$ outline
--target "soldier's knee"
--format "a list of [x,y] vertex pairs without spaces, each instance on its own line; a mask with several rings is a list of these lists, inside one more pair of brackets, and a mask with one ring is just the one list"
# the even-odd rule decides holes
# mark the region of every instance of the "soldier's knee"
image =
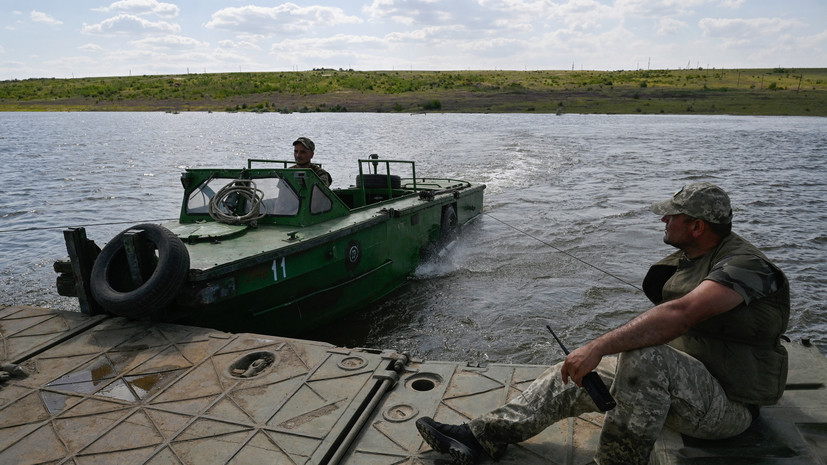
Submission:
[[663,371],[668,369],[668,362],[670,351],[675,350],[670,347],[665,345],[659,345],[636,349],[621,353],[618,358],[618,365],[617,372],[619,377],[624,373],[634,373],[638,376],[643,373],[654,373]]

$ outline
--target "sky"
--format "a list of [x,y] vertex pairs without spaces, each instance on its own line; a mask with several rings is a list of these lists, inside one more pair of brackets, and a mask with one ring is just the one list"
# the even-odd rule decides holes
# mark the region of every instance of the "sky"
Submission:
[[827,67],[827,0],[344,0],[338,1],[178,0],[0,0],[0,80],[21,79],[266,71],[301,71],[319,68],[364,70],[609,70],[702,68],[802,68]]

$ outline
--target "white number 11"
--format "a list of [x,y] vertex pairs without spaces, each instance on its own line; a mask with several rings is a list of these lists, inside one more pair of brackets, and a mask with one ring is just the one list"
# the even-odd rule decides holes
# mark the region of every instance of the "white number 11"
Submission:
[[[279,279],[278,274],[279,265],[278,263],[278,259],[273,261],[272,267],[274,279],[276,282]],[[285,257],[282,257],[280,266],[282,271],[282,277],[285,278],[287,277],[286,268],[286,264]]]

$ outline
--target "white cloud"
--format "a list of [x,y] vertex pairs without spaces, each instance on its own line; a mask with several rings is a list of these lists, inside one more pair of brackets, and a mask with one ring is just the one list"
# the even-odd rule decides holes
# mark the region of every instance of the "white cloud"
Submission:
[[402,32],[396,32],[388,34],[385,38],[390,42],[400,43],[411,42],[420,42],[431,43],[435,46],[441,47],[443,42],[447,40],[458,39],[468,35],[466,27],[459,25],[449,25],[445,26],[430,26],[419,29]]
[[735,9],[739,9],[744,4],[746,0],[722,0],[721,5],[726,8]]
[[469,38],[474,41],[480,32],[500,37],[517,35],[522,40],[535,30],[560,28],[564,26],[573,29],[591,30],[603,27],[603,22],[610,19],[616,22],[622,18],[622,12],[613,6],[604,4],[595,0],[568,0],[557,3],[541,0],[530,1],[518,0],[463,0],[439,3],[438,7],[425,0],[374,0],[372,4],[362,9],[372,20],[378,22],[386,20],[407,26],[424,25],[460,25],[469,32]]
[[595,22],[599,19],[604,18],[618,18],[623,11],[622,8],[617,8],[603,4],[593,0],[570,0],[570,2],[553,5],[548,11],[552,17],[560,17],[566,20],[566,22]]
[[385,20],[406,26],[422,25],[426,26],[449,25],[461,25],[468,30],[487,30],[498,29],[498,25],[515,23],[525,24],[539,16],[545,2],[495,2],[480,0],[457,0],[449,2],[429,0],[374,0],[370,5],[364,6],[362,10],[372,22],[381,22]]
[[617,0],[614,6],[623,17],[655,18],[666,16],[672,17],[686,15],[692,13],[694,9],[711,2],[713,0]]
[[611,20],[615,21],[620,18],[620,14],[618,10],[612,7],[601,4],[592,0],[574,0],[567,3],[556,6],[548,12],[548,19],[561,19],[568,28],[574,30],[593,31],[601,28],[606,20]]
[[786,20],[778,18],[762,18],[740,19],[716,18],[702,18],[698,24],[705,37],[737,38],[745,40],[755,37],[769,36],[778,34],[784,31],[791,31],[803,25],[801,22],[794,20]]
[[170,3],[163,3],[156,0],[121,0],[111,4],[107,7],[98,8],[94,11],[113,12],[117,12],[136,15],[148,15],[153,14],[161,18],[174,18],[179,14],[180,10],[177,5]]
[[91,52],[97,52],[105,50],[100,45],[89,43],[88,43],[78,47],[81,50]]
[[806,35],[799,32],[804,29],[804,22],[774,18],[732,19],[721,19],[705,18],[699,22],[699,26],[711,47],[713,43],[720,53],[729,55],[738,60],[747,60],[754,63],[765,63],[767,67],[782,65],[789,66],[793,63],[809,60],[817,62],[815,57],[824,56],[824,50],[817,47],[820,43],[823,47],[825,35],[823,31],[820,38],[816,35]]
[[92,25],[82,24],[81,32],[87,34],[117,34],[121,33],[128,34],[154,32],[176,33],[180,31],[179,25],[162,21],[154,22],[132,15],[121,14],[115,17],[107,19],[97,24]]
[[351,24],[363,22],[360,18],[346,15],[343,10],[339,8],[318,6],[300,7],[290,2],[274,7],[248,6],[227,8],[220,10],[213,14],[206,27],[234,31],[247,34],[302,33],[318,28],[342,24]]
[[340,52],[350,50],[354,45],[365,46],[376,46],[383,47],[387,42],[377,37],[369,36],[337,35],[332,37],[322,38],[287,39],[271,45],[271,51],[275,53],[289,54],[294,51],[298,56],[306,52],[304,51],[314,51],[312,56],[329,56],[333,51]]
[[31,20],[35,22],[53,25],[58,25],[63,24],[63,22],[55,19],[51,16],[45,13],[37,11],[31,11],[30,16]]
[[218,45],[226,49],[244,49],[261,50],[261,47],[254,43],[255,42],[245,41],[221,40]]
[[286,39],[272,45],[270,51],[280,62],[302,64],[309,67],[325,66],[334,67],[350,67],[361,62],[368,63],[387,60],[388,51],[392,48],[384,39],[375,36],[347,35],[340,34],[331,37],[319,38]]
[[665,36],[673,34],[679,31],[679,30],[687,28],[688,24],[682,21],[677,20],[673,18],[666,17],[661,19],[658,23],[658,27],[656,33],[659,36]]
[[[793,0],[790,6],[743,0],[352,0],[332,2],[299,2],[295,0],[225,0],[217,2],[185,2],[173,0],[95,0],[92,19],[88,8],[66,3],[66,8],[42,7],[45,12],[9,8],[0,31],[1,80],[4,75],[114,75],[183,72],[188,68],[214,72],[246,70],[303,69],[324,66],[371,70],[416,67],[420,69],[571,69],[631,69],[636,66],[651,67],[684,67],[687,63],[730,67],[799,66],[816,67],[827,60],[827,32],[819,20],[825,14],[824,0]],[[14,62],[26,62],[25,69],[15,66]]]
[[499,37],[493,38],[467,41],[457,44],[457,50],[465,52],[482,53],[489,53],[495,51],[508,51],[508,54],[515,50],[519,50],[529,46],[525,41]]
[[437,2],[433,0],[374,0],[370,6],[363,7],[363,11],[373,20],[389,19],[394,22],[407,25],[416,24],[435,24],[453,21],[457,16],[452,10],[464,13],[463,17],[467,20],[474,17],[474,11],[478,6],[477,2],[463,0],[448,2]]
[[155,36],[130,42],[134,45],[141,47],[150,47],[158,49],[186,49],[205,48],[209,47],[209,43],[200,41],[189,37],[167,34],[169,35]]
[[478,0],[478,3],[482,6],[494,10],[516,12],[530,13],[535,14],[549,6],[549,2],[542,0],[536,0],[532,1],[524,0]]

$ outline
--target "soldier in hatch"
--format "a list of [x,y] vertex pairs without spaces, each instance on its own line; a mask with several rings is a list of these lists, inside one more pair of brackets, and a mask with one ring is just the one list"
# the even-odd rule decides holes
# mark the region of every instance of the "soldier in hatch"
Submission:
[[289,167],[292,168],[307,168],[312,169],[319,178],[329,187],[333,179],[328,172],[323,169],[320,165],[311,163],[315,150],[315,144],[311,139],[304,137],[300,137],[293,143],[294,149],[294,157],[296,164]]

